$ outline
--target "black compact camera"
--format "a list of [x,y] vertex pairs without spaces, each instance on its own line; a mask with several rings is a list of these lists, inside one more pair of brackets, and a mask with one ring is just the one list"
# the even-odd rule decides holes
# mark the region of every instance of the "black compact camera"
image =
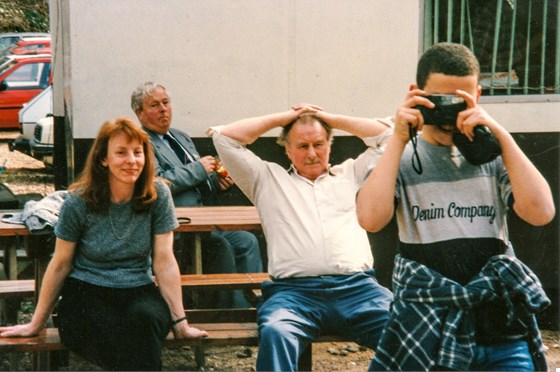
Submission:
[[[464,135],[458,131],[453,132],[453,142],[468,162],[474,165],[480,165],[491,161],[501,154],[501,149],[499,143],[486,126],[479,125],[474,128],[474,138],[472,142]],[[414,107],[422,113],[425,125],[456,125],[458,113],[468,108],[463,98],[455,95],[436,94],[423,96],[435,104],[435,108],[431,109],[420,105]]]
[[425,106],[419,105],[414,108],[418,109],[421,112],[426,125],[454,125],[456,124],[458,113],[468,108],[463,98],[455,95],[435,94],[425,96],[423,97],[434,103],[435,107],[431,109]]

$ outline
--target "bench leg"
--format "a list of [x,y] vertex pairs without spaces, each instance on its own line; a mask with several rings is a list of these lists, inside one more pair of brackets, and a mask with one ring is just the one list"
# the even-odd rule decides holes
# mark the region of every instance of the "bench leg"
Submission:
[[19,365],[20,355],[17,353],[10,353],[9,361],[10,365],[10,369],[13,371],[19,370]]
[[50,356],[50,352],[37,352],[33,353],[33,370],[36,371],[46,371],[51,370]]
[[50,365],[49,370],[54,371],[58,371],[60,367],[68,367],[69,363],[69,356],[70,352],[67,350],[59,350],[61,351],[56,351],[50,352],[49,363]]
[[7,279],[12,280],[16,280],[18,272],[17,261],[17,250],[18,242],[17,238],[8,238],[4,250],[4,262],[3,260],[4,269]]
[[21,306],[22,298],[7,298],[5,299],[0,299],[0,322],[3,325],[12,325],[18,323],[18,312]]
[[[15,298],[6,299],[0,300],[1,323],[9,325],[17,324],[17,314],[21,304],[21,299]],[[11,370],[19,370],[19,365],[20,355],[17,353],[10,353],[9,361]]]
[[298,371],[311,371],[312,369],[312,344],[311,342],[300,356],[298,362]]
[[205,348],[202,346],[198,347],[194,347],[195,360],[197,365],[197,369],[201,369],[205,367]]
[[62,351],[50,351],[34,352],[33,355],[33,367],[32,365],[34,371],[59,371],[59,366],[64,365],[64,358],[68,358],[68,351],[64,350]]

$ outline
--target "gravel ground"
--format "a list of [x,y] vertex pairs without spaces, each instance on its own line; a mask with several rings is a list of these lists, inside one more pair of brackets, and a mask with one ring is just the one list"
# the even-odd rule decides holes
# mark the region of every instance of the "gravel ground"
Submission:
[[[15,194],[36,193],[46,195],[54,190],[53,177],[45,168],[43,163],[16,151],[9,153],[7,141],[15,138],[20,134],[16,132],[0,132],[0,165],[4,164],[0,177],[0,181],[6,184]],[[361,348],[352,343],[318,343],[313,346],[313,371],[366,371],[374,351]],[[257,352],[257,347],[209,347],[205,350],[207,363],[204,370],[211,371],[254,371]],[[163,364],[164,370],[196,370],[193,352],[190,348],[164,349]],[[560,367],[560,331],[542,330],[543,338],[547,351],[547,360],[549,367],[549,371],[558,371]],[[9,356],[0,356],[0,370],[31,370],[32,366],[30,354],[19,354],[17,366],[10,365]],[[61,367],[61,370],[75,371],[100,370],[96,366],[70,352],[68,365]],[[22,319],[28,318],[32,305],[23,303],[21,315]]]
[[37,193],[44,195],[54,191],[54,176],[47,171],[43,163],[18,151],[9,151],[8,141],[16,139],[19,135],[19,132],[12,132],[0,131],[0,182],[8,186],[12,192],[16,194]]

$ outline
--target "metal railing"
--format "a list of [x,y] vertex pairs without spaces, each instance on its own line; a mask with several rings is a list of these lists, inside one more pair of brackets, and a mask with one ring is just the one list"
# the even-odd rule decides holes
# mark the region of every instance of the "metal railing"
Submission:
[[560,94],[560,8],[558,0],[424,0],[424,48],[443,41],[456,42],[468,46],[478,58],[481,66],[481,84],[483,88],[483,95],[537,95]]

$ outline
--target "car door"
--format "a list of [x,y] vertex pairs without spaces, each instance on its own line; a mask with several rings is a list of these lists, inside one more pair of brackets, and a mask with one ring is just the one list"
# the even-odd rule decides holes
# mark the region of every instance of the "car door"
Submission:
[[48,86],[50,78],[50,71],[51,65],[50,61],[42,59],[30,60],[23,60],[6,71],[0,78],[0,128],[12,128],[19,129],[19,122],[18,113],[22,106]]

